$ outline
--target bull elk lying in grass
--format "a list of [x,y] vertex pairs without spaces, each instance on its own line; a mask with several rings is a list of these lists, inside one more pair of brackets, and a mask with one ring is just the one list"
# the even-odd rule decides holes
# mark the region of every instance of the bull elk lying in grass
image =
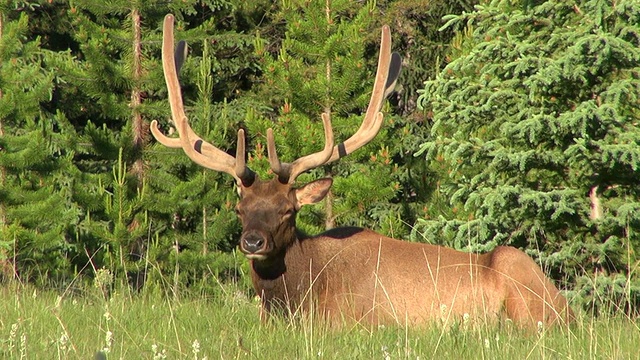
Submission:
[[455,320],[466,316],[488,322],[507,318],[525,328],[569,322],[574,316],[565,298],[531,258],[514,247],[499,247],[487,254],[470,254],[439,246],[401,241],[361,228],[336,228],[315,236],[305,236],[296,229],[296,213],[304,205],[316,203],[324,198],[333,182],[327,178],[316,180],[299,187],[293,185],[298,175],[306,171],[339,159],[365,145],[375,137],[381,126],[383,115],[380,110],[385,97],[394,87],[400,68],[400,57],[390,52],[390,29],[383,26],[380,54],[373,92],[364,120],[358,131],[346,141],[335,146],[329,113],[322,114],[325,136],[325,149],[285,164],[278,159],[272,129],[267,130],[267,147],[270,166],[277,178],[263,181],[245,164],[245,138],[243,130],[238,131],[236,157],[232,156],[204,141],[190,128],[185,115],[176,65],[184,61],[184,43],[180,43],[174,59],[173,15],[167,15],[164,22],[162,56],[172,116],[180,138],[169,138],[161,133],[155,120],[151,125],[152,133],[159,142],[171,148],[181,148],[195,163],[210,169],[227,173],[235,178],[240,194],[237,212],[243,227],[239,248],[250,261],[252,282],[261,300],[263,315],[277,313],[290,314],[314,312],[328,324],[339,324],[353,321],[370,325],[395,323],[411,325],[424,324],[445,318]]

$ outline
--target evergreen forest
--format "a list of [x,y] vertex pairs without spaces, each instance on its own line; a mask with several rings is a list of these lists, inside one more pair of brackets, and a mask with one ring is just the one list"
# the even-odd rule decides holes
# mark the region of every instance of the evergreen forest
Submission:
[[106,272],[114,275],[114,285],[134,290],[166,288],[176,291],[214,292],[220,282],[237,282],[250,292],[247,261],[237,248],[241,227],[234,211],[237,195],[233,178],[197,166],[180,150],[157,144],[148,127],[156,119],[165,133],[173,132],[160,55],[163,17],[169,13],[176,15],[176,39],[188,42],[188,56],[179,75],[191,127],[205,140],[234,155],[237,129],[246,129],[249,167],[269,178],[265,129],[273,127],[281,159],[288,161],[319,150],[323,144],[322,111],[331,112],[336,143],[356,132],[370,98],[382,24],[391,27],[394,50],[403,57],[403,68],[396,89],[384,106],[385,124],[375,140],[349,157],[300,176],[299,183],[329,175],[335,182],[324,203],[300,210],[298,227],[311,235],[336,226],[362,226],[392,237],[481,252],[503,245],[517,246],[533,257],[569,298],[573,307],[591,312],[618,311],[637,314],[640,310],[640,3],[636,0],[601,1],[593,0],[375,0],[277,1],[255,0],[42,0],[32,1],[0,0],[0,282],[18,281],[48,288],[81,288]]

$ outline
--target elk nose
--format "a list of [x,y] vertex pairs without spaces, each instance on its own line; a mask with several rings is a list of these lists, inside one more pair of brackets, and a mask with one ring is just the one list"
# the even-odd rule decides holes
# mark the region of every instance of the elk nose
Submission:
[[264,246],[265,242],[263,237],[258,234],[253,233],[247,235],[242,238],[242,247],[248,254],[252,254],[257,252],[261,250]]

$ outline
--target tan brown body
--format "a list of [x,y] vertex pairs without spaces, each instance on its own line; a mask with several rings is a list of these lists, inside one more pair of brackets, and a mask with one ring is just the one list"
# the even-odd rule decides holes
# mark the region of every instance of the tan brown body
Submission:
[[461,321],[466,316],[491,322],[507,318],[524,327],[536,327],[539,321],[546,326],[572,319],[573,315],[565,299],[532,259],[521,251],[511,247],[499,247],[487,254],[469,254],[440,246],[395,240],[367,230],[358,228],[338,228],[311,238],[295,241],[286,252],[281,274],[274,273],[272,265],[263,268],[261,262],[252,260],[252,281],[267,312],[277,311],[286,314],[306,313],[312,308],[329,322],[336,324],[358,322],[368,325],[389,324],[412,325],[434,322],[450,324],[455,321]]
[[319,202],[326,196],[332,184],[332,179],[319,179],[298,187],[293,186],[297,176],[306,171],[339,159],[365,145],[375,137],[382,125],[383,115],[380,111],[385,97],[392,91],[400,70],[401,58],[391,52],[390,29],[383,26],[378,65],[372,96],[361,126],[355,134],[335,147],[329,113],[322,114],[325,137],[324,150],[297,159],[291,163],[282,163],[278,158],[272,130],[267,130],[267,148],[270,167],[277,178],[263,181],[245,165],[245,133],[239,129],[236,156],[232,156],[201,139],[189,126],[183,105],[176,64],[183,64],[186,47],[180,42],[174,60],[173,16],[166,15],[163,30],[163,65],[172,114],[179,138],[166,137],[159,129],[157,121],[153,121],[150,128],[156,139],[165,146],[182,149],[196,163],[212,170],[228,173],[236,180],[240,197],[236,209],[243,226],[239,247],[251,262],[254,287],[261,299],[266,316],[275,312],[285,315],[316,312],[326,321],[336,324],[353,321],[372,325],[393,323],[411,325],[439,321],[450,323],[467,315],[471,318],[490,322],[508,317],[524,327],[536,327],[540,322],[546,325],[571,321],[573,316],[566,300],[530,257],[515,248],[500,247],[485,255],[469,254],[438,246],[406,242],[385,237],[371,231],[357,228],[338,228],[310,238],[300,236],[296,228],[296,214],[302,206]]

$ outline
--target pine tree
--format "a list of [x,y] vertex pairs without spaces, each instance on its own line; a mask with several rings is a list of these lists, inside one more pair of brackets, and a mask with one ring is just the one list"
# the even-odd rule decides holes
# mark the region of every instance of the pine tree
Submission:
[[[66,9],[53,26],[64,33],[56,35],[65,39],[76,60],[73,65],[63,69],[61,75],[65,81],[56,88],[61,110],[65,112],[79,131],[80,140],[74,160],[80,169],[74,196],[79,205],[85,210],[78,227],[76,242],[82,251],[78,260],[84,269],[108,268],[123,277],[134,269],[143,253],[149,222],[143,204],[146,189],[142,151],[149,138],[144,118],[154,113],[153,102],[143,103],[143,97],[156,91],[160,84],[148,75],[153,68],[155,59],[150,54],[150,47],[142,44],[157,38],[157,27],[150,31],[142,27],[142,12],[152,13],[156,19],[160,16],[149,10],[154,3],[79,1],[63,5]],[[49,47],[62,47],[50,39]],[[149,23],[154,24],[154,18],[145,18]],[[56,11],[55,7],[47,11]]]
[[[148,181],[150,192],[147,201],[151,217],[157,219],[161,225],[156,227],[159,235],[158,241],[164,249],[156,249],[160,266],[165,274],[174,272],[174,284],[186,284],[217,288],[216,282],[209,281],[214,274],[223,280],[238,277],[238,258],[234,253],[240,229],[234,210],[237,194],[233,186],[233,180],[227,176],[201,167],[193,162],[181,151],[157,144],[147,149],[146,158],[151,165]],[[252,79],[258,70],[253,50],[254,36],[243,34],[250,31],[258,19],[253,18],[253,8],[241,2],[217,8],[203,21],[197,16],[187,16],[188,11],[174,12],[177,19],[175,33],[176,40],[186,40],[189,48],[189,55],[182,68],[180,74],[184,102],[191,127],[207,141],[224,150],[235,153],[236,139],[235,135],[240,124],[249,119],[251,111],[257,105],[249,99],[243,99],[243,94],[251,88]],[[159,119],[166,133],[172,132],[166,90],[161,93],[164,115]],[[253,6],[259,6],[259,2],[254,2]]]
[[635,1],[602,2],[585,0],[577,2],[559,1],[514,3],[510,1],[493,1],[461,16],[449,16],[448,26],[466,27],[467,37],[462,40],[451,61],[435,80],[427,82],[420,99],[420,105],[434,113],[432,139],[422,146],[421,152],[439,173],[440,192],[451,200],[452,212],[432,215],[436,219],[421,221],[419,230],[427,239],[439,239],[454,246],[474,250],[486,250],[502,244],[518,245],[538,259],[553,275],[566,281],[574,288],[575,300],[590,308],[601,308],[605,299],[613,299],[616,305],[636,309],[640,303],[640,281],[634,268],[640,248],[640,189],[637,185],[640,178],[640,129],[637,124],[640,113],[640,5]]
[[40,283],[68,279],[71,258],[75,256],[70,235],[74,226],[78,223],[80,211],[73,201],[72,193],[73,178],[69,175],[75,171],[71,161],[75,134],[63,113],[46,111],[44,104],[51,101],[56,75],[52,64],[71,61],[60,54],[56,54],[40,49],[39,39],[27,39],[29,23],[28,9],[16,9],[11,2],[0,5],[0,54],[2,66],[0,70],[0,259],[2,263],[2,275],[9,278],[17,277],[24,281],[30,280]]
[[[170,114],[160,60],[161,24],[166,13],[174,13],[178,19],[178,36],[189,41],[195,55],[184,65],[182,78],[185,101],[194,113],[193,126],[214,143],[222,136],[221,148],[226,148],[231,142],[219,129],[217,121],[236,123],[242,111],[227,106],[225,99],[232,100],[251,84],[249,80],[257,70],[252,55],[253,36],[243,35],[244,27],[252,28],[261,19],[260,2],[195,1],[172,3],[162,2],[87,1],[44,3],[32,14],[42,20],[30,25],[32,33],[42,33],[45,48],[74,56],[75,62],[56,64],[59,78],[53,93],[55,106],[50,107],[64,114],[79,132],[72,159],[79,171],[72,172],[73,200],[83,211],[73,233],[75,245],[80,254],[74,259],[76,268],[89,269],[108,267],[123,279],[124,275],[145,276],[145,268],[152,264],[161,278],[181,267],[185,276],[176,282],[192,283],[210,273],[231,273],[234,266],[232,256],[218,254],[218,250],[229,251],[239,229],[228,200],[234,193],[226,180],[191,163],[181,152],[155,146],[150,140],[146,124],[156,118],[166,127]],[[201,59],[205,47],[209,58]]]

